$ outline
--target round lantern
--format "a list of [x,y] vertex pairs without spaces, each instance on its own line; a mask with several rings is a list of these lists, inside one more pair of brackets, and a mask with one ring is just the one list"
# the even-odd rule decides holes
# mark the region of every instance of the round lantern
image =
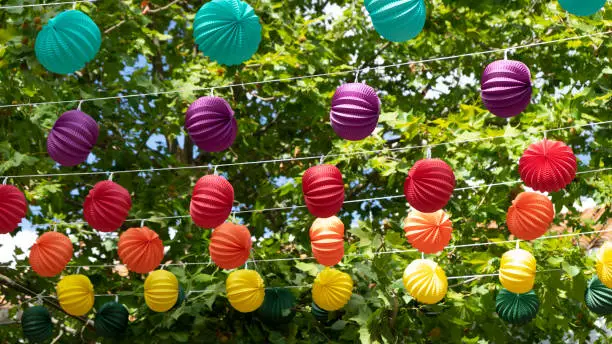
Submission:
[[262,321],[269,324],[285,324],[291,321],[295,315],[295,297],[289,290],[282,288],[270,288],[265,290],[265,295],[263,304],[257,310],[257,314]]
[[223,177],[216,175],[207,175],[200,178],[197,182],[194,188],[190,205],[190,214],[194,223],[200,227],[207,228],[214,228],[222,224],[229,216],[232,210],[234,198],[234,191],[232,185]]
[[435,304],[442,300],[447,293],[448,285],[447,278],[444,271],[438,264],[431,260],[425,259],[417,259],[410,263],[405,270],[403,276],[403,283],[406,289],[411,296],[420,303],[429,304]]
[[233,307],[240,312],[245,313],[252,312],[258,309],[264,301],[265,294],[264,289],[264,282],[260,275],[255,270],[237,270],[230,273],[226,281],[226,292],[228,300]]
[[155,270],[149,274],[145,281],[144,290],[145,302],[150,309],[156,312],[165,312],[171,309],[177,302],[179,291],[179,285],[176,276],[167,270]]
[[69,10],[61,13],[50,20],[37,35],[35,45],[35,53],[38,60],[46,69],[54,73],[61,74],[69,74],[84,68],[85,64],[93,60],[100,48],[101,42],[101,34],[99,28],[91,18],[81,11],[75,10]]
[[251,6],[240,0],[213,0],[203,5],[196,14],[193,29],[194,40],[200,51],[218,63],[228,65],[238,65],[251,58],[257,50],[261,40],[261,34],[262,28],[258,17]]
[[572,149],[562,142],[544,139],[544,140],[529,146],[524,152],[519,161],[519,174],[525,185],[532,188],[537,191],[546,192],[553,192],[558,191],[564,188],[573,180],[576,175],[577,167],[577,161]]
[[606,0],[559,0],[559,3],[563,9],[575,15],[582,16],[589,16],[596,13],[605,6]]
[[601,282],[597,276],[594,276],[589,283],[585,292],[585,302],[588,308],[593,312],[597,314],[602,316],[612,314],[612,289],[607,287]]
[[315,258],[319,263],[327,266],[331,266],[339,263],[344,255],[344,225],[338,217],[334,216],[327,218],[317,218],[313,223],[310,229],[310,236],[312,251]]
[[223,98],[211,96],[206,96],[198,99],[190,105],[186,113],[185,127],[191,139],[200,149],[210,152],[219,152],[225,150],[231,146],[236,139],[238,127],[233,111],[228,103]]
[[348,274],[332,268],[326,268],[319,273],[315,279],[312,289],[313,300],[321,309],[328,311],[335,311],[345,306],[348,302],[352,295],[353,283],[352,279]]
[[214,230],[211,236],[209,247],[209,251],[211,258],[215,264],[223,269],[233,269],[245,264],[249,257],[252,244],[251,235],[246,226],[234,224],[229,222],[225,222]]
[[163,259],[164,253],[163,243],[156,232],[146,227],[140,228],[131,228],[120,235],[118,245],[118,254],[123,264],[127,265],[129,270],[139,273],[147,273],[158,267]]
[[95,324],[96,334],[103,337],[112,338],[118,338],[125,332],[128,326],[129,318],[129,313],[125,306],[117,302],[107,302],[100,307],[95,316]]
[[329,312],[319,307],[316,303],[312,302],[311,305],[311,312],[316,319],[320,322],[324,323],[328,323],[329,321]]
[[404,184],[404,194],[409,204],[416,210],[427,213],[432,213],[445,207],[452,195],[455,185],[455,177],[453,171],[449,165],[440,159],[423,159],[416,162],[410,170]]
[[330,115],[331,125],[336,134],[344,139],[354,141],[361,140],[369,136],[373,132],[377,125],[380,112],[380,101],[375,90],[371,87],[363,83],[347,83],[338,87],[332,99],[332,103]]
[[72,243],[66,235],[56,232],[45,232],[39,237],[31,248],[29,256],[30,265],[36,273],[43,277],[52,277],[60,274],[72,258],[73,254],[73,248]]
[[364,3],[374,26],[377,32],[386,39],[395,42],[401,42],[409,40],[417,36],[423,29],[426,19],[426,8],[424,0],[365,0]]
[[88,224],[95,229],[102,232],[109,232],[117,230],[125,222],[132,205],[131,197],[128,191],[120,185],[114,182],[108,180],[96,183],[93,188],[89,191],[84,203],[84,217]]
[[596,266],[597,274],[602,283],[609,288],[612,288],[612,242],[607,240],[599,249],[597,256],[597,261]]
[[25,309],[21,317],[21,325],[24,336],[31,342],[43,342],[52,336],[53,330],[53,325],[49,311],[44,306],[33,306]]
[[64,113],[58,118],[48,136],[47,141],[47,152],[52,159],[63,166],[74,166],[86,161],[93,147],[97,141],[99,130],[98,126],[95,120],[80,110],[72,110]]
[[507,322],[514,324],[523,324],[528,322],[535,318],[539,308],[539,301],[537,296],[534,291],[531,291],[521,294],[514,293],[503,288],[498,294],[496,298],[496,311],[500,318]]
[[527,251],[520,249],[514,249],[503,254],[500,265],[499,276],[500,281],[503,287],[514,293],[521,294],[529,292],[533,287],[535,281],[536,269],[536,261],[532,254]]
[[481,94],[482,100],[485,106],[490,112],[499,117],[506,118],[512,117],[518,115],[526,109],[530,102],[532,93],[531,76],[529,68],[523,63],[519,61],[507,60],[499,60],[491,63],[484,70],[481,81]]
[[533,240],[541,236],[546,232],[553,220],[554,216],[554,210],[552,202],[546,196],[533,192],[522,192],[513,200],[507,214],[507,221],[508,228],[513,235],[523,240]]
[[344,200],[344,185],[341,172],[337,167],[327,164],[324,164],[311,167],[304,172],[302,179],[302,189],[307,207],[311,214],[317,217],[324,218],[332,216],[338,213],[342,207]]
[[183,287],[179,283],[179,287],[177,300],[173,308],[177,308],[180,307],[185,300],[187,296]]
[[25,197],[21,191],[16,187],[12,185],[6,185],[0,184],[0,234],[6,234],[15,230],[20,222],[27,215],[27,205]]
[[57,285],[56,289],[57,297],[62,308],[65,311],[69,314],[75,316],[81,316],[87,313],[93,307],[94,301],[94,289],[88,277],[80,274],[76,274],[74,275],[69,275],[62,278]]
[[413,209],[405,220],[403,226],[406,238],[411,245],[421,252],[429,254],[439,252],[450,242],[452,230],[452,224],[448,215],[442,209],[432,213],[423,213]]

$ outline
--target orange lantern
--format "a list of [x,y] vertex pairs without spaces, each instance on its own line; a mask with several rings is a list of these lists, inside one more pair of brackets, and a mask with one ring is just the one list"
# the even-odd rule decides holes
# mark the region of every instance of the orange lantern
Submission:
[[554,216],[554,210],[552,202],[545,196],[541,194],[533,192],[522,192],[513,200],[512,204],[508,210],[506,222],[511,233],[522,240],[533,240],[541,236],[546,232],[553,220]]
[[120,235],[118,246],[118,254],[123,264],[127,265],[129,270],[139,273],[147,273],[153,270],[159,266],[164,256],[163,248],[163,244],[156,232],[146,227],[140,228],[130,228]]
[[245,264],[249,256],[252,245],[251,235],[246,226],[234,224],[229,222],[226,222],[214,229],[209,246],[209,250],[211,258],[216,265],[224,269],[233,269]]
[[451,238],[452,224],[448,215],[442,209],[432,213],[423,213],[416,210],[412,210],[404,222],[405,237],[411,245],[421,252],[429,254],[441,251],[449,242]]
[[73,247],[71,241],[66,235],[56,232],[45,232],[35,242],[30,251],[29,258],[32,269],[38,274],[43,277],[52,277],[61,273],[73,256]]
[[344,254],[344,224],[338,217],[333,216],[326,218],[317,218],[313,223],[310,229],[310,236],[312,251],[315,258],[319,263],[329,267],[340,262]]

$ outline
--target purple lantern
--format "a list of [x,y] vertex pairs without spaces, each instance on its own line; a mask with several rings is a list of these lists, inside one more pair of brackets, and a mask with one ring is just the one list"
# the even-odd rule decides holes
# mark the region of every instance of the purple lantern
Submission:
[[347,83],[338,87],[332,99],[332,105],[330,115],[331,125],[337,135],[344,139],[355,141],[363,139],[370,135],[373,132],[377,125],[380,112],[380,101],[374,89],[366,84],[360,83]]
[[237,134],[237,124],[233,111],[228,103],[223,98],[211,96],[201,97],[191,104],[186,113],[186,119],[185,126],[189,135],[195,144],[201,149],[210,152],[217,152],[222,151],[230,147],[233,143]]
[[481,81],[481,94],[482,100],[486,108],[495,115],[504,118],[516,116],[526,109],[530,102],[532,92],[531,77],[529,68],[523,63],[519,61],[507,60],[499,60],[491,63],[484,70]]
[[64,113],[58,118],[47,138],[47,149],[48,153],[53,160],[64,166],[74,166],[84,162],[87,158],[97,140],[99,132],[98,126],[95,120],[85,113],[79,110],[72,110]]

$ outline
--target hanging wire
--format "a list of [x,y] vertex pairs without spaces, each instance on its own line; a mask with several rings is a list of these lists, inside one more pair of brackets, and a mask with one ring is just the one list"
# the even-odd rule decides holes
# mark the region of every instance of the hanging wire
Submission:
[[56,6],[67,5],[72,4],[74,9],[74,5],[75,7],[77,3],[93,3],[99,1],[97,0],[86,0],[82,1],[74,1],[60,2],[46,3],[32,4],[14,5],[0,6],[0,9],[9,9],[26,8],[35,7]]

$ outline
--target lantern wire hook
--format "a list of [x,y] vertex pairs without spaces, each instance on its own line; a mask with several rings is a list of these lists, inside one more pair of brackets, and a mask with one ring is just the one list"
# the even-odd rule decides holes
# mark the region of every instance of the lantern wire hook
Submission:
[[142,219],[140,223],[140,226],[141,228],[144,227],[145,221],[145,219]]
[[508,60],[508,49],[505,49],[504,52],[504,60]]
[[113,181],[113,172],[110,172],[109,175],[108,181],[109,179],[109,181]]
[[421,254],[421,259],[425,259],[424,253],[422,251]]
[[520,247],[519,246],[520,240],[516,240],[516,247],[514,248],[519,249]]
[[81,107],[83,102],[84,102],[84,100],[80,100],[78,104],[77,109],[79,111],[81,111]]
[[426,154],[426,159],[431,159],[431,146],[427,146],[425,156]]
[[2,184],[5,185],[7,184],[8,178],[9,177],[5,177]]
[[57,222],[55,222],[53,228],[54,232],[57,232]]
[[214,87],[211,87],[210,90],[210,96],[213,97],[214,95]]
[[325,157],[325,155],[321,155],[319,164],[323,164]]
[[358,81],[359,79],[360,69],[356,69],[355,74],[355,80],[354,82],[356,83],[360,82]]
[[119,300],[119,296],[117,293],[115,296],[115,302],[119,303],[118,302]]

